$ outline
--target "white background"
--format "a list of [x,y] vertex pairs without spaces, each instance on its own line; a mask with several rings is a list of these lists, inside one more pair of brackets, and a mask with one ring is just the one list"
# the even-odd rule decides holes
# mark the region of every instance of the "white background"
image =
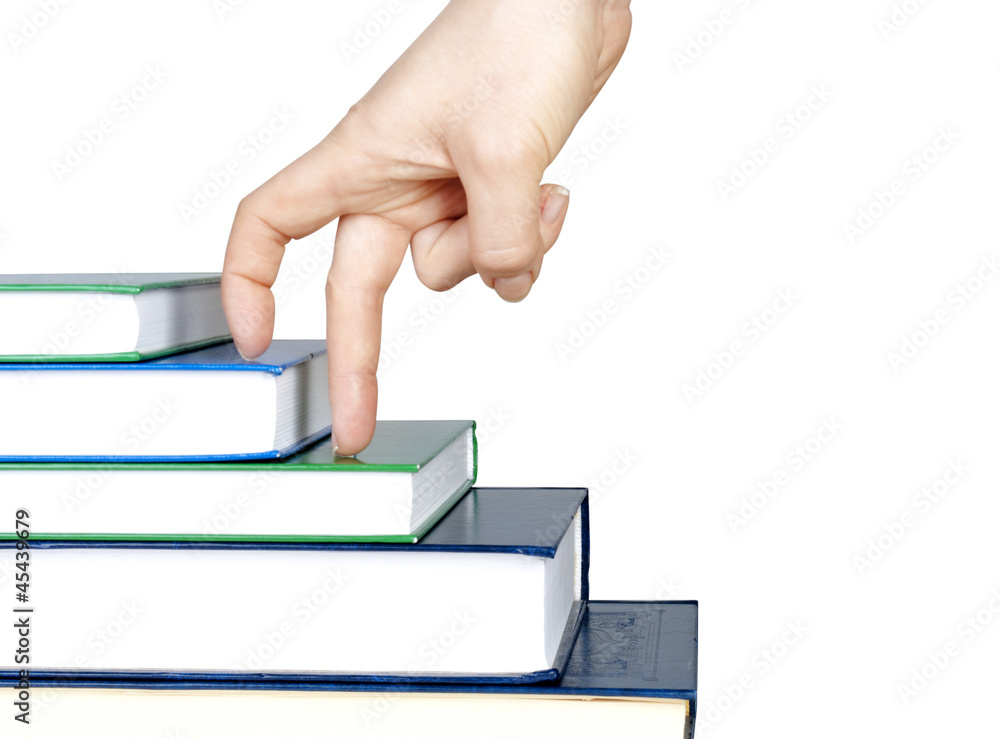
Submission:
[[[659,2],[635,0],[632,38],[619,68],[553,165],[549,177],[573,190],[568,221],[529,299],[506,305],[474,278],[442,298],[421,286],[406,263],[386,302],[379,414],[383,418],[475,418],[481,423],[481,484],[592,487],[592,595],[601,599],[698,599],[701,605],[699,737],[996,737],[1000,728],[1000,612],[1000,578],[998,274],[980,266],[998,252],[999,4],[992,2]],[[320,139],[436,14],[443,2],[402,2],[385,27],[364,25],[389,2],[245,2],[222,15],[212,0],[150,4],[108,0],[63,5],[25,44],[15,38],[45,2],[8,0],[0,13],[0,271],[218,271],[238,200]],[[323,287],[334,225],[290,247],[279,283],[279,338],[322,337],[324,332]],[[239,174],[193,217],[180,212],[230,159],[239,162]],[[68,174],[55,168],[103,117],[114,129]],[[733,193],[719,193],[734,172],[770,137],[772,152]],[[120,99],[157,66],[165,76],[124,118]],[[262,134],[277,107],[295,118],[277,135]],[[882,213],[875,197],[895,180],[905,188]],[[858,223],[860,207],[875,216],[852,242],[843,225]],[[725,369],[710,366],[737,340],[744,351]],[[701,370],[715,377],[690,403],[683,386],[694,385]],[[781,289],[794,297],[784,314],[765,313]],[[801,455],[826,419],[838,432]],[[641,267],[657,247],[671,256],[650,273]],[[905,362],[892,362],[907,337],[921,345]],[[954,656],[940,669],[930,659],[950,642]],[[781,471],[773,497],[752,494]],[[759,338],[745,325],[756,317],[771,323]],[[270,141],[249,160],[248,136]],[[937,482],[940,499],[913,498]],[[972,631],[960,623],[978,613],[983,625]],[[631,295],[621,280],[646,279]],[[950,464],[966,472],[940,483]],[[779,122],[799,110],[795,129]]]

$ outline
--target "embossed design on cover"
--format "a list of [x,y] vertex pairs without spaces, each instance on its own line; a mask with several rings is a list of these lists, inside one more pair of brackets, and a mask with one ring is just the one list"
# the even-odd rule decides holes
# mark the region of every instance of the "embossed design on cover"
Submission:
[[662,608],[646,611],[634,611],[603,613],[588,611],[585,624],[575,646],[567,670],[575,674],[584,674],[592,676],[615,676],[636,675],[647,681],[656,680],[656,662],[661,634]]

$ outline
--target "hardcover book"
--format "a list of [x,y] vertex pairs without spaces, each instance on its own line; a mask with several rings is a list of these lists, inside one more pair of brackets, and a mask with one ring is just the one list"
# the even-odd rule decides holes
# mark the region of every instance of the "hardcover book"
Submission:
[[[269,739],[276,736],[313,735],[320,726],[332,736],[385,738],[405,736],[422,738],[523,737],[555,733],[576,737],[654,736],[669,739],[693,739],[697,702],[698,603],[690,601],[589,601],[564,673],[558,681],[517,685],[309,682],[202,682],[33,679],[34,706],[31,727],[18,727],[18,733],[30,739],[92,737],[128,739],[138,736],[203,736],[215,739]],[[15,690],[9,690],[8,705],[17,700]]]
[[331,424],[325,341],[277,341],[257,360],[242,359],[232,342],[142,362],[42,363],[0,364],[0,396],[4,401],[4,417],[11,420],[0,425],[0,461],[72,462],[161,461],[210,461],[283,458],[330,433]]
[[[586,599],[590,549],[585,489],[472,488],[417,544],[70,541],[29,538],[30,570],[31,673],[35,677],[252,680],[487,681],[531,682],[558,678],[574,634],[580,609],[573,604]],[[0,541],[0,572],[17,572],[22,539]],[[18,670],[13,648],[0,651],[0,674],[13,678]],[[289,506],[284,516],[309,517],[312,511]],[[40,524],[28,520],[31,532]]]
[[[50,463],[28,462],[0,463],[0,511],[27,508],[38,523],[32,535],[41,539],[157,539],[171,541],[373,541],[415,543],[475,482],[477,460],[473,421],[378,421],[371,444],[355,457],[335,456],[329,437],[286,459],[248,462],[168,463]],[[16,539],[12,518],[3,524],[13,527],[0,533],[0,538]]]
[[0,315],[17,319],[0,321],[0,362],[137,361],[227,340],[230,336],[221,303],[219,274],[148,274],[105,273],[101,274],[0,274]]

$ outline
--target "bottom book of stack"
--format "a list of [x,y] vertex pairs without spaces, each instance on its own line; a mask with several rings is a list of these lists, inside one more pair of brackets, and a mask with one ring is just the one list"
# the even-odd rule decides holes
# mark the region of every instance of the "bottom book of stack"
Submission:
[[[647,736],[692,739],[696,708],[697,662],[697,603],[692,601],[588,601],[566,668],[558,681],[523,684],[374,683],[269,681],[259,682],[51,679],[30,681],[31,723],[24,726],[8,717],[7,735],[38,739],[260,739],[286,736],[375,737],[460,737],[505,738],[559,734],[572,737]],[[15,712],[24,688],[5,677],[3,703]]]

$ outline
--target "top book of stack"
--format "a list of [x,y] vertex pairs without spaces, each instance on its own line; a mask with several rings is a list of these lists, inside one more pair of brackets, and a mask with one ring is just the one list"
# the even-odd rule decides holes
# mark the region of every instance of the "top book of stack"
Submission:
[[140,274],[118,273],[44,274],[0,275],[0,362],[133,362],[177,353],[229,340],[230,336],[221,303],[220,274],[196,273],[154,273]]

